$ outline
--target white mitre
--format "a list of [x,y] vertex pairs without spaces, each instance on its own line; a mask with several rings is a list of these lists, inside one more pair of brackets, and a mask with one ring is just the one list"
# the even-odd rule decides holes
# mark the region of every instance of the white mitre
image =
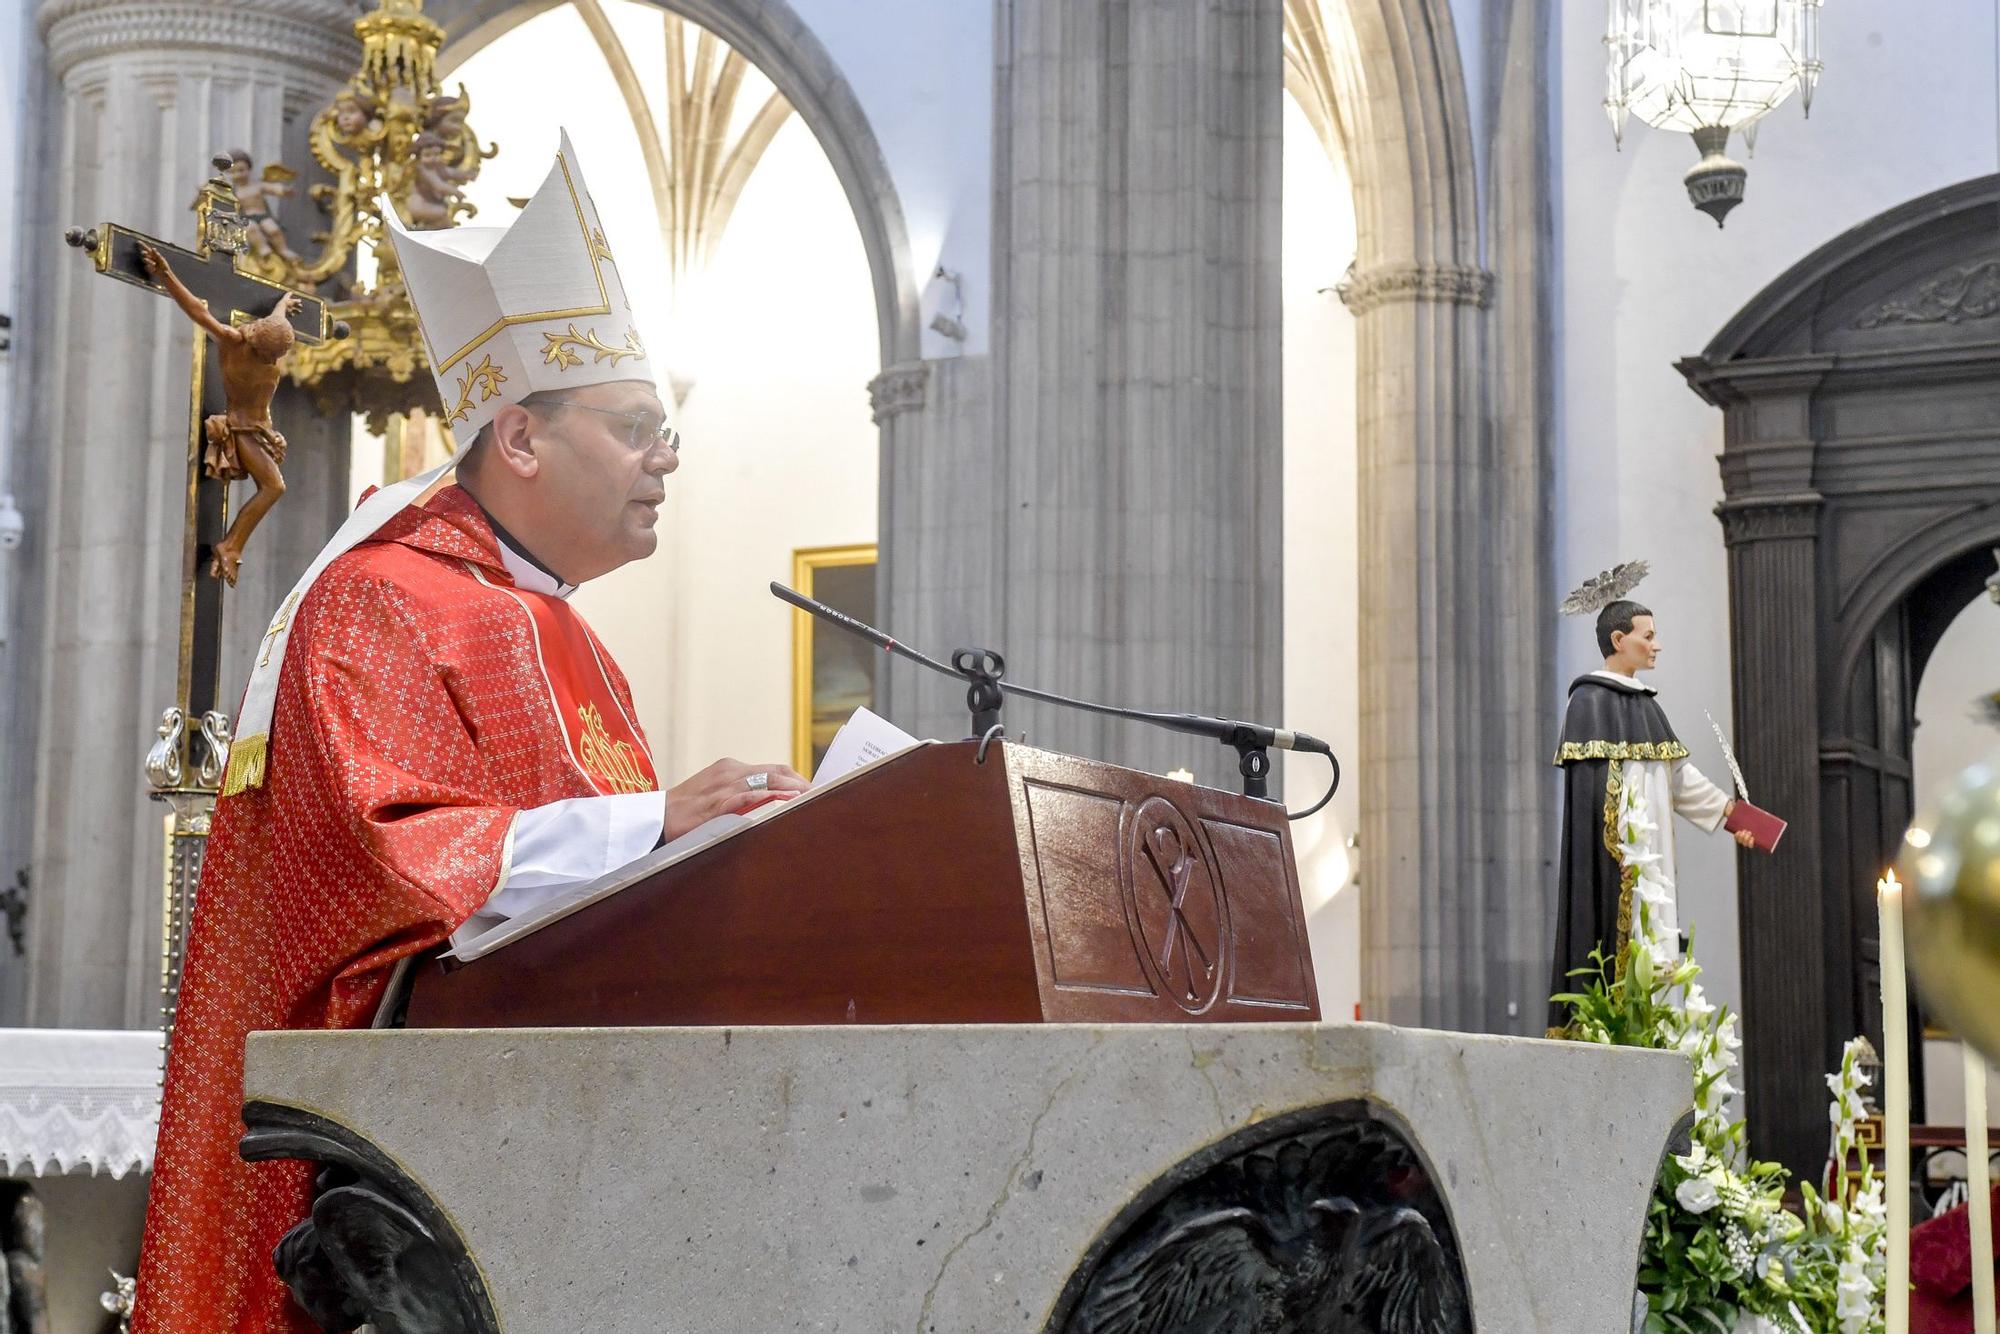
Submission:
[[458,448],[449,464],[377,491],[356,508],[300,579],[273,618],[246,690],[222,786],[222,796],[263,784],[277,689],[295,608],[325,568],[420,498],[462,458],[476,436],[504,406],[535,393],[619,381],[655,383],[621,279],[565,131],[554,167],[510,227],[470,226],[434,231],[407,231],[387,197],[379,201],[425,339],[429,362]]
[[421,328],[447,422],[459,441],[469,441],[506,404],[536,393],[624,380],[655,382],[630,305],[566,132],[556,160],[545,181],[509,227],[467,226],[431,231],[408,231],[385,200],[382,208]]

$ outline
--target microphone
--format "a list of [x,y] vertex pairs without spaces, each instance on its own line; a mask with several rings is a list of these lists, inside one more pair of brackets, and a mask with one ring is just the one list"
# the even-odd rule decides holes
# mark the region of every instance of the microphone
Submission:
[[1324,796],[1308,810],[1287,817],[1298,820],[1321,810],[1337,790],[1342,771],[1329,743],[1302,731],[1192,713],[1156,712],[1077,699],[1008,682],[1003,687],[1004,659],[989,650],[959,650],[949,665],[913,649],[880,630],[773,580],[769,591],[793,607],[940,674],[973,683],[967,698],[981,732],[997,727],[1001,691],[1059,706],[1149,724],[1166,730],[1211,738],[1238,751],[1246,795],[1262,798],[1266,795],[1270,747],[1325,756],[1332,769],[1332,781]]
[[1156,714],[1134,711],[1142,720],[1155,722],[1164,727],[1197,735],[1209,736],[1225,744],[1236,744],[1238,737],[1247,737],[1256,746],[1317,754],[1331,758],[1333,753],[1328,743],[1302,731],[1194,714]]

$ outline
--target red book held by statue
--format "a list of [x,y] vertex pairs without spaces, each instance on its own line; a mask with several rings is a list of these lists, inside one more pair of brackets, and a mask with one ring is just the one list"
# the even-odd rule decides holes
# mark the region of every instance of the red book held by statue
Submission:
[[1774,851],[1787,826],[1788,822],[1738,797],[1724,822],[1724,828],[1731,833],[1747,830],[1751,833],[1756,847],[1768,853]]

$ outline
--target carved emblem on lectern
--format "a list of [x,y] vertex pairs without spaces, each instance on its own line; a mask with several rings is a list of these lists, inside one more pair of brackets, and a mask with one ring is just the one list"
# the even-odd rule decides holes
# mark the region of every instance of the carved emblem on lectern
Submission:
[[1128,821],[1123,866],[1126,898],[1140,937],[1146,969],[1159,993],[1189,1013],[1202,1013],[1214,1003],[1222,985],[1228,946],[1227,922],[1219,883],[1205,846],[1191,823],[1167,797],[1152,796],[1139,805]]

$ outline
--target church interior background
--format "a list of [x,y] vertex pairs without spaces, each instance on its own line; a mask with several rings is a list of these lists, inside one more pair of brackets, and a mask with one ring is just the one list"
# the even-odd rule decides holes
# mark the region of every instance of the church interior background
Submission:
[[[576,603],[625,668],[664,771],[682,775],[722,752],[811,757],[815,702],[866,702],[922,736],[963,732],[954,688],[869,661],[799,652],[801,628],[764,586],[816,572],[917,645],[1001,644],[1021,681],[1141,705],[1283,720],[1331,740],[1347,775],[1331,805],[1292,830],[1324,1017],[1539,1037],[1554,883],[1557,772],[1547,764],[1567,681],[1597,664],[1588,626],[1555,614],[1562,593],[1590,573],[1641,556],[1666,649],[1655,677],[1704,771],[1726,769],[1702,711],[1742,731],[1741,657],[1789,628],[1732,616],[1732,535],[1723,521],[1725,418],[1676,368],[1819,247],[1905,204],[2000,172],[1995,5],[1826,6],[1811,118],[1786,105],[1760,129],[1743,204],[1720,230],[1684,199],[1685,136],[1605,124],[1603,5],[1510,0],[424,0],[445,35],[438,68],[493,155],[462,191],[484,222],[511,217],[568,129],[634,292],[686,446],[661,516],[661,553],[584,589]],[[159,811],[145,802],[140,765],[170,672],[185,328],[93,285],[61,241],[64,227],[116,218],[162,237],[186,234],[188,198],[218,148],[311,173],[306,127],[356,66],[355,0],[24,0],[0,22],[0,309],[12,316],[0,382],[0,527],[0,890],[15,886],[0,947],[0,1028],[147,1031],[159,1024]],[[324,414],[287,388],[290,488],[232,602],[231,651],[245,662],[278,593],[364,491],[446,458],[435,420]],[[1999,687],[2000,609],[1975,585],[1892,702],[1911,722],[1906,787],[1918,804],[1994,748],[1971,703]],[[52,1260],[52,1300],[72,1310],[134,1256],[144,1172],[42,1174],[51,1213],[90,1237]],[[1678,887],[1711,997],[1734,1008],[1754,996],[1737,857],[1725,839],[1682,839]],[[1226,787],[1232,770],[1205,747],[1010,704],[1010,723],[1034,742]],[[1985,463],[1940,565],[2000,547],[2000,484],[1990,418],[1937,426]],[[1955,1038],[1931,1033],[1918,1098],[1942,1123],[1963,1096]],[[1750,1010],[1748,1064],[1786,1044],[1789,1019]],[[1324,781],[1317,759],[1290,754],[1279,776],[1295,808]],[[1935,324],[1983,343],[2000,308],[1988,299]],[[302,189],[276,210],[295,246],[320,224]],[[1803,1120],[1824,1136],[1823,1093],[1797,1087]],[[1924,485],[1913,462],[1881,476],[1883,495]],[[1908,434],[1955,409],[1917,401]]]

